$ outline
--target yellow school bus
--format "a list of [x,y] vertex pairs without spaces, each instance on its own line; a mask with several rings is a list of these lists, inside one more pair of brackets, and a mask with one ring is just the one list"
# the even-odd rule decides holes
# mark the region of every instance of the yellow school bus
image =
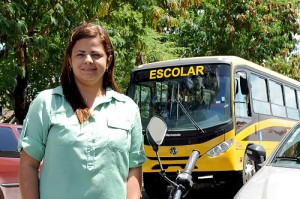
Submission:
[[[282,138],[299,119],[300,99],[300,86],[299,82],[268,69],[236,56],[210,56],[179,59],[141,65],[133,69],[127,93],[139,106],[144,132],[150,119],[154,115],[159,115],[166,121],[168,128],[165,140],[160,148],[159,152],[163,167],[169,177],[174,178],[179,170],[182,171],[193,149],[198,149],[202,155],[197,162],[193,174],[193,181],[229,185],[231,190],[237,189],[256,172],[254,165],[245,155],[245,150],[248,145],[253,143],[261,145],[266,149],[267,157]],[[145,138],[145,147],[147,160],[143,167],[143,173],[144,187],[147,194],[154,196],[160,195],[167,190],[167,184],[159,174],[160,168],[154,152]]]

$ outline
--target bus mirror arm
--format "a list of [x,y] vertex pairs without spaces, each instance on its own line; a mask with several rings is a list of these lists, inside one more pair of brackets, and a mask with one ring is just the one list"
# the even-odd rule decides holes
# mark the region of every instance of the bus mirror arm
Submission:
[[161,118],[157,116],[153,116],[150,120],[146,130],[146,136],[149,142],[153,149],[156,149],[155,152],[161,171],[159,172],[163,179],[167,181],[172,187],[169,198],[174,198],[178,199],[182,197],[181,196],[185,197],[186,195],[192,187],[193,185],[192,177],[192,173],[197,161],[200,156],[200,152],[197,150],[193,150],[191,155],[190,156],[186,165],[183,172],[179,172],[176,178],[176,181],[173,181],[167,177],[165,170],[163,168],[160,157],[158,152],[160,144],[161,145],[162,144],[166,134],[167,130],[167,126],[164,120]]
[[173,186],[176,186],[176,183],[171,180],[167,177],[162,165],[158,151],[159,150],[159,146],[162,144],[167,131],[167,126],[165,122],[161,117],[157,116],[153,116],[150,120],[147,127],[146,132],[146,137],[149,143],[152,147],[155,152],[160,168],[161,169],[160,174],[167,182]]
[[246,78],[240,77],[240,81],[241,93],[245,95],[249,94],[248,82]]
[[171,185],[173,186],[177,186],[176,183],[168,178],[165,171],[162,166],[161,161],[159,157],[158,153],[156,153],[160,167],[161,171],[159,173],[164,179],[165,180]]

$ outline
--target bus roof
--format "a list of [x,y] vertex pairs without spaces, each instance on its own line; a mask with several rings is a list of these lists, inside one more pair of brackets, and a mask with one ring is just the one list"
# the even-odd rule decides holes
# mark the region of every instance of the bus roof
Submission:
[[247,66],[273,76],[284,80],[296,85],[300,86],[300,82],[291,78],[290,78],[272,70],[259,65],[247,60],[237,56],[204,56],[202,57],[195,57],[187,58],[175,59],[163,61],[148,63],[140,65],[133,69],[132,72],[139,71],[139,70],[152,69],[159,67],[161,68],[173,66],[177,66],[188,65],[199,64],[199,63],[203,64],[218,63],[223,64],[221,63],[229,64],[233,66]]

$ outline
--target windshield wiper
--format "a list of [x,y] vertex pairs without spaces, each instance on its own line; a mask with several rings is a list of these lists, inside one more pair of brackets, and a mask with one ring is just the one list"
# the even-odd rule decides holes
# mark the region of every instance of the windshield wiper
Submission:
[[295,161],[298,163],[300,163],[300,156],[296,157],[286,156],[277,156],[275,160],[276,163],[278,160],[282,160]]
[[180,107],[184,113],[195,127],[196,129],[201,131],[203,134],[204,132],[203,130],[198,124],[187,111],[183,105],[182,104],[180,100],[175,99],[175,102],[179,104]]
[[[171,98],[171,102],[173,102],[175,101],[177,103],[184,113],[188,118],[197,130],[201,131],[201,133],[205,133],[204,131],[192,117],[185,108],[181,102],[180,99],[176,99],[179,97],[179,85],[177,84],[178,85],[177,89],[178,87],[177,94],[177,98],[174,97],[174,88],[175,90],[174,85],[175,85],[173,82],[172,89]],[[171,104],[170,113],[171,115],[172,107],[172,103]]]

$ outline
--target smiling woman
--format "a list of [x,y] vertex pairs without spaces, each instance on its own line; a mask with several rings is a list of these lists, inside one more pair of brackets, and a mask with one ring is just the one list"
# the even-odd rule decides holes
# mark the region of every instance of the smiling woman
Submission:
[[[100,96],[105,96],[105,91],[102,85],[103,80],[105,71],[107,71],[112,58],[111,54],[109,57],[106,53],[103,45],[100,45],[100,37],[98,36],[93,38],[85,38],[77,41],[73,48],[72,53],[69,59],[70,69],[73,71],[75,80],[78,88],[83,98],[88,99],[93,99],[89,100],[87,105],[90,107],[92,106],[93,100],[95,97]],[[87,88],[92,88],[94,87],[97,91],[97,95],[95,96],[93,91],[93,95],[89,94]]]
[[[139,109],[132,99],[120,93],[114,79],[114,70],[115,64],[113,47],[105,30],[98,25],[89,23],[77,27],[72,33],[66,48],[61,77],[61,86],[41,92],[31,104],[26,118],[24,122],[24,127],[20,141],[19,148],[21,155],[20,186],[22,199],[65,199],[84,198],[93,199],[100,198],[111,199],[140,198],[142,179],[142,165],[145,161],[142,130]],[[39,164],[43,159],[43,168],[39,179],[37,172]]]

